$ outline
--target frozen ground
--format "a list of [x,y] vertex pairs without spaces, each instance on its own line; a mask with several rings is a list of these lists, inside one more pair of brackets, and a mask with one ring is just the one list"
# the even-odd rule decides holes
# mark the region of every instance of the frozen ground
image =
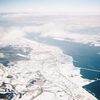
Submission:
[[[31,50],[29,54],[27,54],[27,57],[31,59],[27,60],[21,60],[16,62],[10,62],[8,67],[6,67],[1,64],[0,65],[0,79],[1,89],[0,87],[1,94],[5,96],[1,98],[4,98],[4,100],[6,96],[7,100],[48,100],[46,99],[51,100],[96,100],[96,98],[81,87],[85,84],[87,84],[91,81],[84,79],[82,79],[80,73],[80,69],[73,66],[73,61],[72,57],[63,54],[63,53],[60,49],[52,46],[49,46],[25,39],[19,39],[11,41],[13,40],[6,41],[2,40],[0,44],[1,48],[3,46],[12,45],[13,47],[20,48],[24,51],[22,52],[27,52],[27,48],[31,48]],[[20,53],[20,52],[16,55],[23,57],[26,57],[26,55]],[[0,53],[0,57],[5,57],[5,54]]]

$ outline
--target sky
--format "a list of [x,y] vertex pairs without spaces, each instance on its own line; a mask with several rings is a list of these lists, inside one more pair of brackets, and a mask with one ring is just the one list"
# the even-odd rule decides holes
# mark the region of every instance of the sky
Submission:
[[95,12],[97,13],[100,12],[100,0],[0,0],[0,12],[33,12],[48,13],[63,13],[67,12],[68,13],[73,12],[78,13],[82,12],[80,13],[89,13],[87,12],[91,13],[90,12],[96,13]]

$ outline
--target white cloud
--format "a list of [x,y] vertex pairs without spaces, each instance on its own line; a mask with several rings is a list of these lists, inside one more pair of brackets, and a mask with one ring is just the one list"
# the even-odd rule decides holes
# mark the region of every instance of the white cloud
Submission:
[[2,39],[4,32],[4,30],[1,26],[0,28],[0,38]]
[[1,37],[2,35],[1,39],[3,40],[7,40],[5,41],[9,40],[12,40],[20,38],[25,36],[25,32],[20,28],[22,27],[11,27],[7,29],[4,29],[3,33],[0,34]]
[[[88,35],[88,30],[86,30],[86,32],[81,33],[83,29],[84,30],[88,28],[90,28],[90,31],[93,27],[93,29],[97,30],[99,29],[95,29],[96,27],[99,28],[100,24],[99,16],[70,16],[72,15],[66,16],[68,15],[64,16],[57,16],[59,15],[51,16],[38,16],[40,15],[35,16],[26,14],[15,14],[11,16],[18,17],[18,16],[20,17],[18,21],[19,21],[20,24],[20,21],[23,17],[23,21],[25,21],[25,23],[34,23],[34,24],[26,26],[27,25],[16,27],[18,26],[8,28],[4,30],[5,29],[1,28],[0,29],[1,34],[3,31],[3,39],[13,39],[23,37],[27,34],[38,34],[42,37],[51,37],[57,39],[55,38],[59,39],[58,38],[62,39],[66,39],[70,40],[74,42],[86,43],[90,43],[91,41],[91,43],[96,45],[98,44],[99,46],[100,42],[99,44],[100,37],[100,33],[96,33],[96,31],[95,32],[91,34],[90,32]],[[27,17],[28,20],[24,19],[27,18],[24,16],[28,16]],[[79,30],[80,31],[75,31],[75,30]],[[17,21],[16,18],[15,20]],[[8,15],[9,17],[9,14]]]
[[[82,33],[70,32],[70,30],[79,29],[79,31],[82,27],[82,26],[76,25],[78,26],[73,27],[73,25],[71,26],[70,24],[69,26],[65,25],[66,26],[59,24],[53,23],[49,23],[47,24],[43,24],[39,26],[28,26],[23,28],[24,31],[33,34],[31,33],[40,34],[41,37],[45,37],[60,38],[64,39],[68,38],[66,39],[71,39],[71,41],[76,42],[84,43],[86,44],[91,42],[93,44],[97,44],[97,40],[98,42],[100,39],[100,35],[99,33],[95,33],[95,32],[91,34],[87,34],[87,31],[86,33]],[[85,30],[85,28],[88,28],[84,26],[83,27],[83,30]],[[92,27],[90,28],[95,28],[91,25]]]
[[34,15],[30,14],[26,13],[27,14],[23,13],[12,13],[10,14],[6,14],[1,16],[1,17],[6,18],[16,18],[29,17]]

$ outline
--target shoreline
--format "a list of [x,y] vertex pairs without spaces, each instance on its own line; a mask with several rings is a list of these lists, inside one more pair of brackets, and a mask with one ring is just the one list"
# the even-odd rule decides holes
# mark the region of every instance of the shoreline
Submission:
[[[87,100],[88,98],[92,98],[92,100],[96,100],[96,98],[94,97],[82,88],[83,85],[87,83],[88,85],[88,80],[82,78],[80,74],[80,68],[75,68],[75,66],[73,66],[73,60],[70,56],[63,54],[62,50],[59,49],[59,48],[52,46],[45,45],[37,42],[26,39],[22,39],[20,40],[14,44],[14,42],[13,41],[13,46],[17,45],[16,46],[16,47],[21,48],[25,51],[25,47],[29,47],[33,49],[32,50],[29,55],[26,56],[31,58],[30,59],[29,61],[21,61],[17,62],[14,66],[10,66],[7,68],[5,68],[6,73],[2,76],[4,77],[3,80],[4,81],[7,83],[8,83],[12,80],[6,78],[7,76],[7,75],[11,74],[14,78],[11,83],[13,85],[17,85],[15,89],[19,92],[21,92],[27,90],[26,85],[29,84],[29,80],[34,79],[34,73],[38,71],[45,77],[46,81],[42,87],[40,85],[43,80],[40,81],[38,86],[41,90],[41,88],[45,90],[46,87],[49,89],[47,90],[53,92],[53,98],[54,96],[55,92],[59,100],[63,100],[65,98],[77,98],[74,100],[78,100],[78,97],[82,98],[82,100]],[[33,91],[34,89],[35,88],[37,88],[37,84],[36,83],[36,87],[33,84],[29,89],[29,90],[33,87]],[[36,98],[34,99],[37,100],[42,96],[42,95]],[[62,92],[60,95],[57,91],[61,91]],[[61,99],[61,97],[58,97],[62,94],[63,95]],[[50,100],[54,100],[54,98],[50,99]],[[46,95],[52,95],[50,94],[52,93],[48,94]],[[12,45],[12,43],[9,44]],[[1,73],[4,74],[4,72]],[[21,55],[20,53],[19,56]],[[44,98],[43,96],[42,98]],[[21,99],[23,100],[25,99]],[[71,92],[68,92],[69,91]],[[30,97],[30,94],[29,95]],[[81,96],[78,96],[79,95]]]

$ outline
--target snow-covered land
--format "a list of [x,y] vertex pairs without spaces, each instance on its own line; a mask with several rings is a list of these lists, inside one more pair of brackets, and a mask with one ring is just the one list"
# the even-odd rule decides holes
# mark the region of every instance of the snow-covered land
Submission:
[[[72,57],[63,54],[63,53],[59,48],[51,46],[49,46],[25,39],[19,39],[17,40],[9,40],[8,42],[2,41],[0,44],[1,48],[3,45],[3,47],[9,45],[15,48],[15,47],[18,49],[22,48],[20,49],[25,53],[21,54],[20,52],[17,54],[16,55],[29,58],[29,60],[22,60],[15,62],[10,62],[6,68],[3,64],[0,64],[0,84],[1,86],[0,91],[0,95],[2,95],[5,100],[4,95],[6,98],[6,100],[48,100],[46,99],[51,100],[97,100],[95,97],[82,88],[83,85],[89,83],[89,80],[83,79],[81,77],[80,73],[80,69],[73,66],[73,61]],[[26,48],[30,48],[31,50],[29,54],[25,55],[23,54],[26,53],[27,53],[28,49]],[[3,55],[5,54],[0,53],[3,58]]]

